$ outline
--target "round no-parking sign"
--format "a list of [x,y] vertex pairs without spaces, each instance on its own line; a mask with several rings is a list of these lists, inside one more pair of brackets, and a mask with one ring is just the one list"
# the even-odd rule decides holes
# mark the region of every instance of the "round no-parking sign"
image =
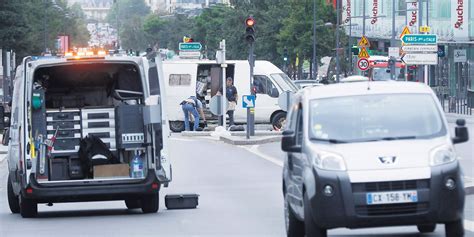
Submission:
[[368,59],[364,58],[362,58],[358,60],[357,64],[358,68],[362,71],[365,71],[369,69],[369,63]]

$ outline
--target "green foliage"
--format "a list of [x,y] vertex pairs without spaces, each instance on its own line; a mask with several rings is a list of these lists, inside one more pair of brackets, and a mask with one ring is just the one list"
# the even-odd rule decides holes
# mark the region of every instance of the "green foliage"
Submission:
[[46,48],[54,50],[54,46],[56,37],[63,34],[70,35],[71,39],[71,45],[80,46],[86,46],[89,38],[84,19],[84,15],[80,7],[76,6],[68,8],[64,0],[57,0],[55,4],[50,1],[30,1],[4,0],[0,6],[0,37],[0,48],[13,49],[17,54],[17,59],[20,60],[25,56],[30,55],[40,55]]
[[112,7],[107,17],[107,21],[111,23],[114,28],[117,28],[117,23],[119,31],[120,41],[122,48],[128,49],[130,48],[136,50],[142,50],[148,46],[149,41],[147,38],[143,27],[145,18],[150,12],[150,8],[146,5],[144,0],[139,1],[135,0],[117,0]]

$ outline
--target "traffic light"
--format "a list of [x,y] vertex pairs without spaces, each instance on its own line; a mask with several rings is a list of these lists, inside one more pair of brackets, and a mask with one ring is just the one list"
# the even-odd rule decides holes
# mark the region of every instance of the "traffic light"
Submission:
[[246,33],[245,38],[248,43],[253,43],[255,40],[255,31],[254,27],[255,25],[255,21],[253,17],[252,16],[248,16],[245,21],[246,29]]
[[285,63],[288,61],[288,50],[289,49],[285,48],[284,49],[283,59]]

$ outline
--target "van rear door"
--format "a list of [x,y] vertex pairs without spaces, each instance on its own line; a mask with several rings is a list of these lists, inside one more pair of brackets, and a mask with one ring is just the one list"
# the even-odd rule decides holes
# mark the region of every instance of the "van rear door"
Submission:
[[166,92],[165,88],[166,88],[164,80],[163,67],[161,60],[159,57],[149,59],[142,57],[145,75],[145,76],[149,90],[148,97],[153,96],[159,96],[158,103],[160,108],[161,120],[160,127],[153,127],[153,143],[154,159],[148,161],[154,166],[156,174],[160,182],[165,183],[165,187],[172,179],[171,162],[168,147],[168,142],[170,135],[166,106],[167,102]]

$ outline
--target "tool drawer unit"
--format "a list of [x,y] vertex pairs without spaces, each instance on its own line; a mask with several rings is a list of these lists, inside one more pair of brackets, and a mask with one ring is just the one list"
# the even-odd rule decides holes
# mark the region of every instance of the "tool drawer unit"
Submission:
[[56,139],[52,150],[52,154],[65,153],[75,153],[79,151],[79,147],[81,136],[81,123],[80,110],[72,109],[65,110],[46,110],[47,132],[47,138],[50,139],[53,137],[57,129]]
[[87,135],[91,134],[99,138],[107,145],[110,150],[115,151],[116,149],[115,121],[115,117],[114,108],[92,108],[88,109],[82,109],[81,113],[82,117],[82,137],[86,137]]

